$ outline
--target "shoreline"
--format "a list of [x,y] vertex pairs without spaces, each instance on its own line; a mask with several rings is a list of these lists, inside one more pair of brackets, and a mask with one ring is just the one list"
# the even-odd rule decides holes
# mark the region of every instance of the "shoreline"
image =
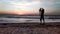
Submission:
[[3,27],[60,27],[60,22],[53,22],[49,23],[42,24],[38,23],[0,23],[0,28]]

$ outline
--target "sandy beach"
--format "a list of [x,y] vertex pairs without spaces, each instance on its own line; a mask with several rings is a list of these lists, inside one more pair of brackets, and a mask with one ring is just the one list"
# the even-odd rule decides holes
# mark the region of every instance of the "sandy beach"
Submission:
[[3,24],[5,23],[0,23],[0,34],[60,34],[60,22],[56,22],[52,23],[47,23],[44,25],[43,25],[39,23],[7,23]]

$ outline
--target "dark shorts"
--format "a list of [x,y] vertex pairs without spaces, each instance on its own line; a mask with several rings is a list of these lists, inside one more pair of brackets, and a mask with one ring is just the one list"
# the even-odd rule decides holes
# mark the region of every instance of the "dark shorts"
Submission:
[[44,19],[44,15],[42,15],[41,14],[40,19]]

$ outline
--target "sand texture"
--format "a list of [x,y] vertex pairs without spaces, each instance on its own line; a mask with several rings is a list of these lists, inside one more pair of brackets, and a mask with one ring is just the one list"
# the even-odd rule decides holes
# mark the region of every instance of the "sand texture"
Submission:
[[14,23],[16,24],[12,23],[8,24],[9,23],[3,24],[1,22],[0,27],[0,34],[60,34],[60,24],[58,23],[46,23],[45,25],[37,23]]

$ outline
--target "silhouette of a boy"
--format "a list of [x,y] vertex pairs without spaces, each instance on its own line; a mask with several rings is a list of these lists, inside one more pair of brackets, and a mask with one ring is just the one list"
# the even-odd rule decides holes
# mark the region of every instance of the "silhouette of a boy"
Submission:
[[[39,9],[40,18],[40,22],[46,24],[45,23],[44,16],[44,9],[42,8]],[[42,22],[42,21],[43,21],[44,22]]]

